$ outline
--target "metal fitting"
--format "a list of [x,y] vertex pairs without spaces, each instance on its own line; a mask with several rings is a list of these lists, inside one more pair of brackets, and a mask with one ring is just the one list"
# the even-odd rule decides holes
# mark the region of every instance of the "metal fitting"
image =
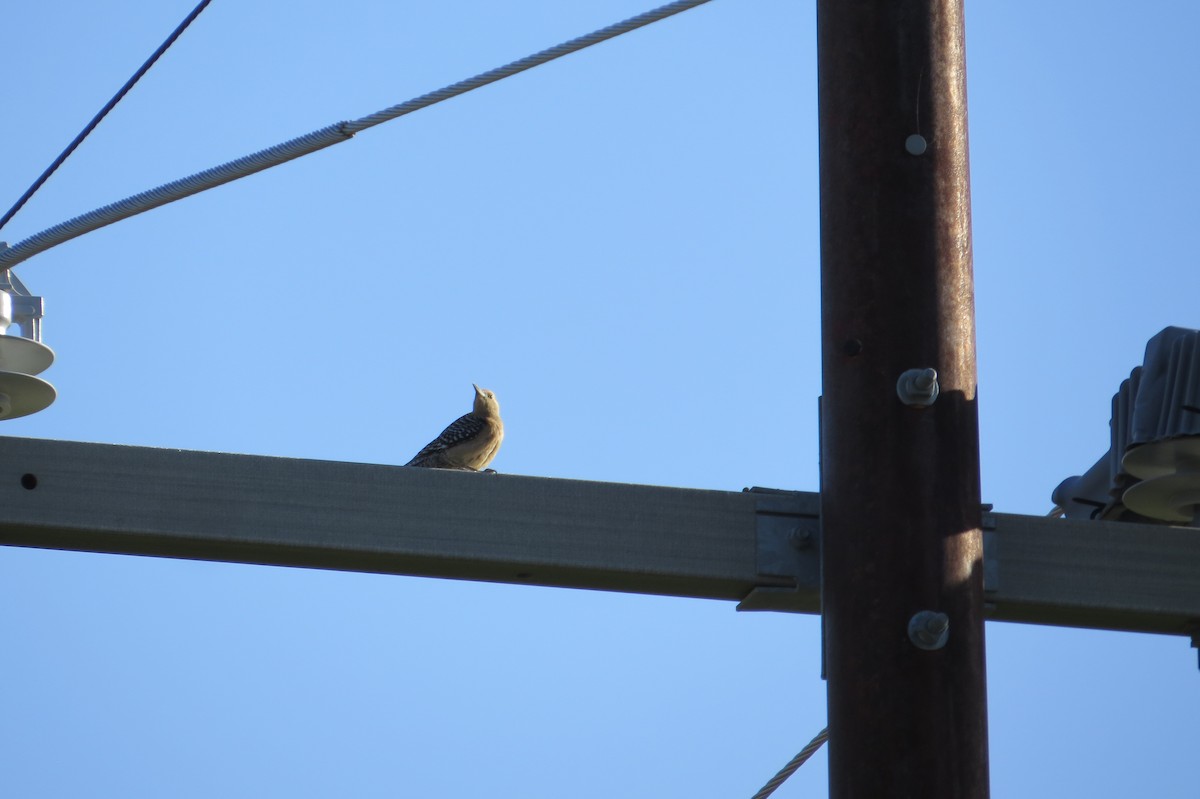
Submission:
[[795,548],[801,550],[810,548],[813,543],[813,534],[811,529],[803,527],[797,527],[790,531],[788,538],[791,545]]
[[[5,333],[9,325],[14,324],[19,326],[22,337],[41,343],[41,320],[44,314],[44,299],[39,296],[33,296],[16,275],[8,269],[0,269],[0,290],[8,295],[4,303],[2,324],[6,327],[0,333]],[[0,253],[7,248],[6,242],[0,242]]]
[[939,395],[940,390],[937,378],[937,371],[931,367],[922,369],[910,369],[901,374],[897,383],[897,394],[902,403],[910,407],[927,407],[933,404]]
[[940,612],[924,610],[919,612],[912,617],[908,625],[908,635],[913,644],[923,650],[933,651],[944,647],[948,639],[949,619],[946,614]]
[[912,134],[905,140],[905,148],[908,153],[915,156],[923,155],[927,149],[927,141],[921,134]]

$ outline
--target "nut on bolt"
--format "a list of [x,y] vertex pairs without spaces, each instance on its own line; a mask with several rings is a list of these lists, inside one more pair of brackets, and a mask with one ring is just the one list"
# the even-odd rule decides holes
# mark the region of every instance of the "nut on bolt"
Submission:
[[902,403],[910,407],[927,407],[933,404],[939,395],[940,389],[937,378],[937,371],[931,368],[905,370],[900,376],[897,383],[897,394]]
[[910,620],[908,627],[908,635],[913,644],[921,649],[931,651],[943,648],[948,640],[949,619],[946,614],[940,612],[924,610],[917,613]]
[[788,536],[788,540],[793,547],[801,550],[806,549],[811,547],[813,543],[813,537],[812,530],[806,527],[795,527],[790,532]]

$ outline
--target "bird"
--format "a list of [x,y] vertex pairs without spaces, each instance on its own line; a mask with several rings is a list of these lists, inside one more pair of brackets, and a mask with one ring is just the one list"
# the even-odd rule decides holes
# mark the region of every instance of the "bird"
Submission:
[[503,440],[504,429],[495,393],[473,384],[475,394],[472,411],[462,416],[445,428],[439,436],[423,448],[405,465],[415,467],[482,471],[493,460]]

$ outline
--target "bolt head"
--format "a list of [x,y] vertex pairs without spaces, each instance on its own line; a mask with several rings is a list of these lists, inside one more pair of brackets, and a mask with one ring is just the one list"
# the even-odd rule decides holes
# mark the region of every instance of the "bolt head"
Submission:
[[905,142],[905,148],[908,153],[915,156],[923,155],[926,151],[928,146],[926,139],[921,134],[913,134],[908,136]]
[[789,541],[794,548],[799,549],[806,549],[812,546],[813,535],[811,530],[803,527],[796,527],[789,534]]

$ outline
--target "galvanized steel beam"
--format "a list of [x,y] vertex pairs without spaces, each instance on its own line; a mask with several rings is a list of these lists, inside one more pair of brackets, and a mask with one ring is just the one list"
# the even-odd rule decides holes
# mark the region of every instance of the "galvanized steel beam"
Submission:
[[[414,469],[391,466],[0,437],[0,545],[371,572],[643,593],[739,601],[739,609],[819,613],[819,497],[816,493],[760,490],[730,492]],[[1200,529],[989,513],[986,562],[988,619],[1186,636],[1200,621]]]

